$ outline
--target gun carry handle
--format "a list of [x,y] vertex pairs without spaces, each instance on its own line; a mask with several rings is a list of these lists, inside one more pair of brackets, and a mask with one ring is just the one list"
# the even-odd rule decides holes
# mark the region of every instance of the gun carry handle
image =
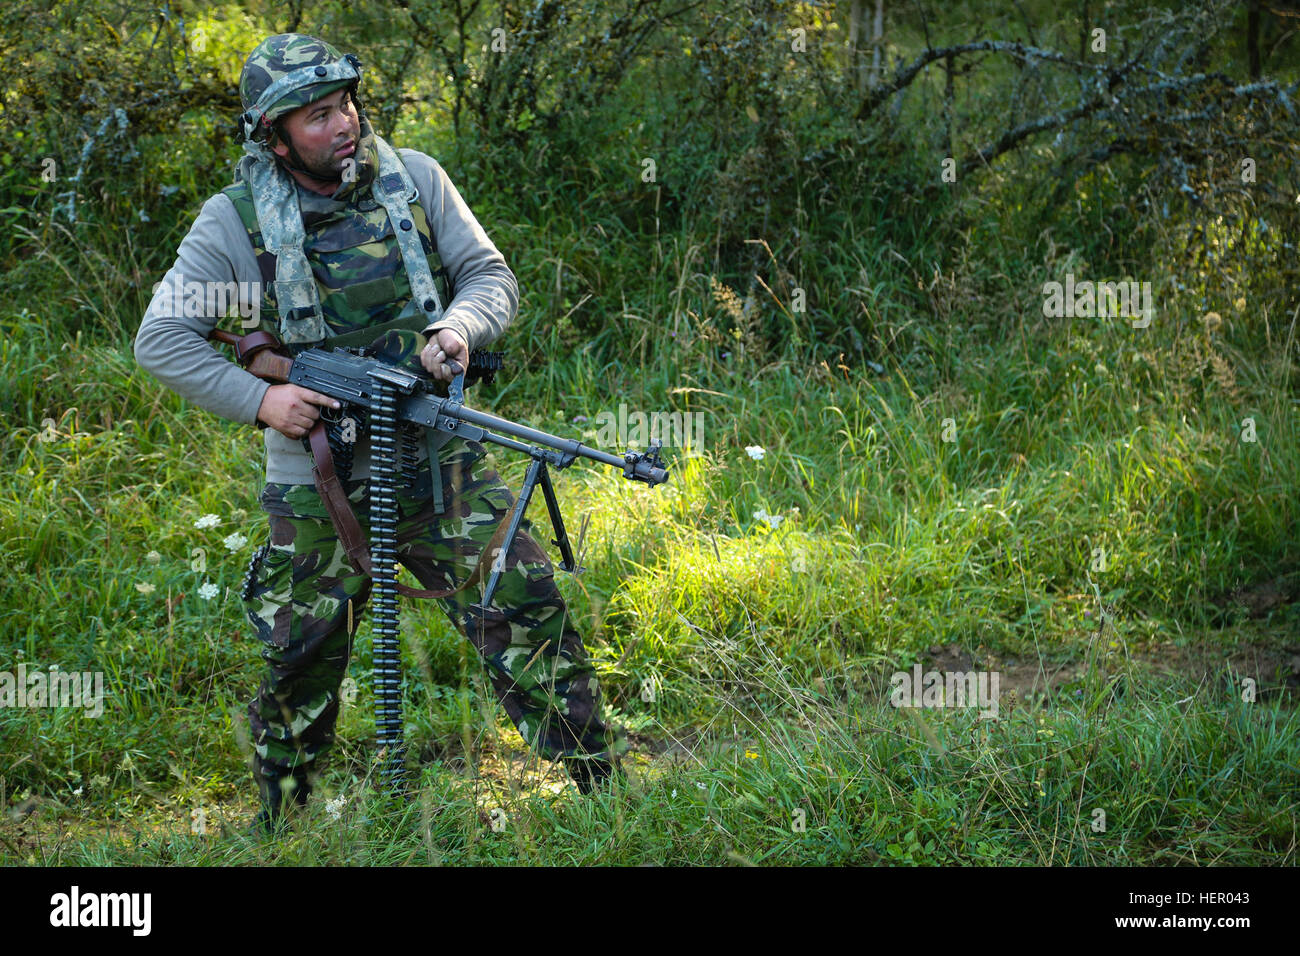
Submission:
[[455,403],[464,404],[463,388],[466,374],[466,370],[457,362],[449,359],[446,363],[452,369],[454,377],[448,387],[448,398]]

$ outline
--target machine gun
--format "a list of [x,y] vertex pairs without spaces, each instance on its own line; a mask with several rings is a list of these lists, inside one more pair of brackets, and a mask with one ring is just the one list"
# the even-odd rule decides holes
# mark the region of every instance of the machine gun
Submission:
[[[464,406],[464,386],[475,376],[489,380],[502,367],[499,352],[469,359],[471,378],[456,362],[449,363],[456,374],[443,397],[435,393],[438,382],[429,376],[387,363],[366,348],[308,348],[290,357],[279,353],[280,343],[271,334],[257,331],[243,337],[216,329],[208,337],[233,346],[239,363],[254,375],[277,384],[295,384],[337,399],[341,409],[325,409],[307,439],[315,461],[316,485],[353,565],[373,578],[374,660],[379,745],[389,756],[384,774],[395,787],[405,776],[402,748],[400,650],[396,593],[422,597],[443,598],[480,579],[489,558],[508,555],[537,485],[542,489],[562,560],[560,567],[571,574],[579,572],[547,466],[564,469],[582,457],[621,469],[625,478],[653,486],[666,481],[668,470],[660,459],[661,442],[653,442],[645,452],[629,450],[620,456]],[[411,589],[396,583],[397,480],[414,459],[401,431],[413,427],[424,429],[431,463],[436,462],[435,439],[437,432],[496,445],[528,455],[532,459],[513,510],[502,521],[472,575],[457,588],[442,592]],[[328,432],[348,420],[365,422],[372,441],[370,538],[368,555],[350,504],[339,483]],[[489,608],[504,569],[503,560],[494,560],[481,596],[480,611]]]

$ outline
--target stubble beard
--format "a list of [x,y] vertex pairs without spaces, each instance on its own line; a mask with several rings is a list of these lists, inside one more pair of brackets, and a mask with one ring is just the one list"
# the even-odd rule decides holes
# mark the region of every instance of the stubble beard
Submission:
[[[303,156],[296,147],[286,129],[280,129],[280,136],[288,148],[290,160],[301,169],[305,170],[313,177],[324,182],[339,182],[348,164],[356,161],[356,152],[346,157],[336,157],[334,148],[328,148],[320,153]],[[354,144],[359,144],[359,130],[354,130],[352,137]]]

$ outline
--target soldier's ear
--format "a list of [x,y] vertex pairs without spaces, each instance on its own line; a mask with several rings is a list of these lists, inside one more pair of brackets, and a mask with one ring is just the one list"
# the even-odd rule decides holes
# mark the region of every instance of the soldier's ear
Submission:
[[289,147],[287,144],[287,135],[282,133],[282,126],[280,121],[272,125],[270,133],[267,140],[267,144],[276,155],[282,158],[287,158],[289,151]]

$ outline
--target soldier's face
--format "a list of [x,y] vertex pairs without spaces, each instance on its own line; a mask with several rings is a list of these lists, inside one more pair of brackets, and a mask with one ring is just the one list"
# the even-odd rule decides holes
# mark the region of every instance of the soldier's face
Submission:
[[283,131],[288,134],[291,143],[285,143],[283,137],[272,149],[278,156],[296,158],[289,155],[291,146],[297,153],[300,164],[314,175],[327,180],[341,179],[344,170],[351,167],[360,134],[359,117],[347,89],[342,89],[287,114],[283,121]]

